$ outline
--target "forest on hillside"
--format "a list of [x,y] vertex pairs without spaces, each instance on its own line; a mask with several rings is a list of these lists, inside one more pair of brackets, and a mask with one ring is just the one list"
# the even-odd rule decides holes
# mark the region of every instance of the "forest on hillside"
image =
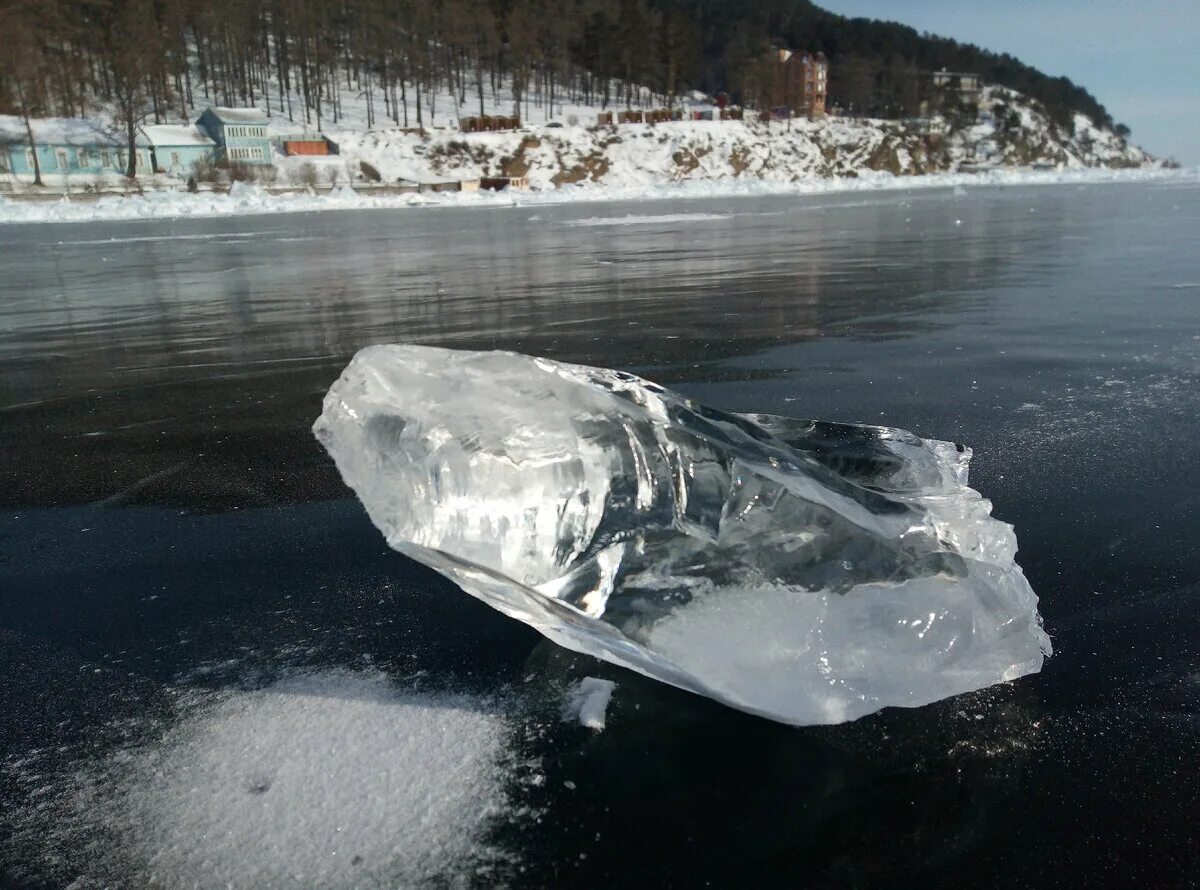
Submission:
[[318,126],[339,121],[341,84],[365,98],[369,126],[422,126],[432,97],[451,93],[468,115],[503,83],[511,90],[517,115],[529,102],[621,106],[633,100],[633,84],[648,87],[667,105],[685,90],[727,91],[737,100],[753,102],[753,79],[771,42],[825,52],[830,60],[830,102],[851,113],[897,117],[914,113],[920,72],[944,68],[977,72],[988,81],[1017,89],[1041,101],[1054,119],[1069,127],[1073,112],[1082,112],[1103,126],[1113,123],[1104,108],[1085,90],[1063,78],[1050,78],[1011,57],[919,33],[902,25],[837,16],[801,0],[411,0],[0,0],[0,114],[87,116],[100,102],[113,113],[131,139],[140,122],[170,120],[203,103],[256,104],[275,114]]

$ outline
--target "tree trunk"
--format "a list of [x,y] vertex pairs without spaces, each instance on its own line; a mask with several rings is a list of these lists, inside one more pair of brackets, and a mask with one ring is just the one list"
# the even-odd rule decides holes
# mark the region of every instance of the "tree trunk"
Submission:
[[27,139],[33,162],[34,174],[34,185],[41,187],[45,184],[42,180],[39,160],[27,105],[26,106],[24,91],[19,79],[15,80],[18,99],[21,106],[21,117],[25,126]]
[[128,154],[128,162],[126,175],[129,180],[136,180],[136,162],[137,158],[135,117],[132,99],[126,110],[125,118]]

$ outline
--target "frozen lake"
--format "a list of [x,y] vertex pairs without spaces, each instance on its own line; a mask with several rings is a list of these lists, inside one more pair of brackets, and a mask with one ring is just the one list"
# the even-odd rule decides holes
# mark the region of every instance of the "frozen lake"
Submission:
[[[952,189],[825,196],[343,213],[4,227],[0,235],[0,716],[0,885],[60,886],[79,876],[116,884],[275,886],[872,886],[892,884],[1013,886],[1187,885],[1200,870],[1194,822],[1200,791],[1200,508],[1200,185],[1171,183]],[[395,341],[519,351],[631,370],[723,409],[884,424],[973,446],[972,482],[1018,530],[1020,557],[1057,650],[1039,676],[914,711],[890,711],[841,727],[795,730],[748,716],[555,648],[385,546],[309,431],[327,387],[359,346]],[[602,734],[559,719],[567,687],[588,675],[617,681]]]

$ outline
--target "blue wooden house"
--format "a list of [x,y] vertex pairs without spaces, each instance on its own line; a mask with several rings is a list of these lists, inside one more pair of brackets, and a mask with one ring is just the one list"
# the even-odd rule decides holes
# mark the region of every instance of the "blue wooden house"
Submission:
[[272,145],[268,133],[268,118],[257,108],[238,108],[210,107],[203,111],[196,124],[215,142],[218,157],[228,161],[256,165],[271,165],[273,161]]
[[197,126],[187,125],[151,125],[143,127],[138,142],[150,150],[152,167],[156,171],[179,177],[190,176],[198,163],[216,160],[216,145],[213,139]]
[[[18,116],[0,115],[0,174],[13,174],[30,181],[34,175],[34,152],[43,177],[69,177],[73,175],[87,174],[124,173],[127,149],[123,141],[89,120],[73,118],[46,118],[31,121],[34,147],[30,148],[24,122]],[[149,169],[149,153],[139,151],[138,170]]]

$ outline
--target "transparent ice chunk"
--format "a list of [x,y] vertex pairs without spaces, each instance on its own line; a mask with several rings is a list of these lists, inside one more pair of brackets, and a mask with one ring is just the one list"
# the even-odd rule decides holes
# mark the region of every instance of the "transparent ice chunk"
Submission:
[[1051,649],[1037,613],[1037,599],[1015,561],[1016,543],[1011,526],[990,517],[991,504],[966,485],[969,450],[895,429],[814,422],[770,415],[736,415],[708,408],[634,375],[504,352],[474,352],[405,345],[364,348],[330,389],[314,431],[393,548],[433,567],[500,611],[529,624],[556,642],[753,713],[793,724],[838,723],[890,706],[916,706],[1036,672]]

